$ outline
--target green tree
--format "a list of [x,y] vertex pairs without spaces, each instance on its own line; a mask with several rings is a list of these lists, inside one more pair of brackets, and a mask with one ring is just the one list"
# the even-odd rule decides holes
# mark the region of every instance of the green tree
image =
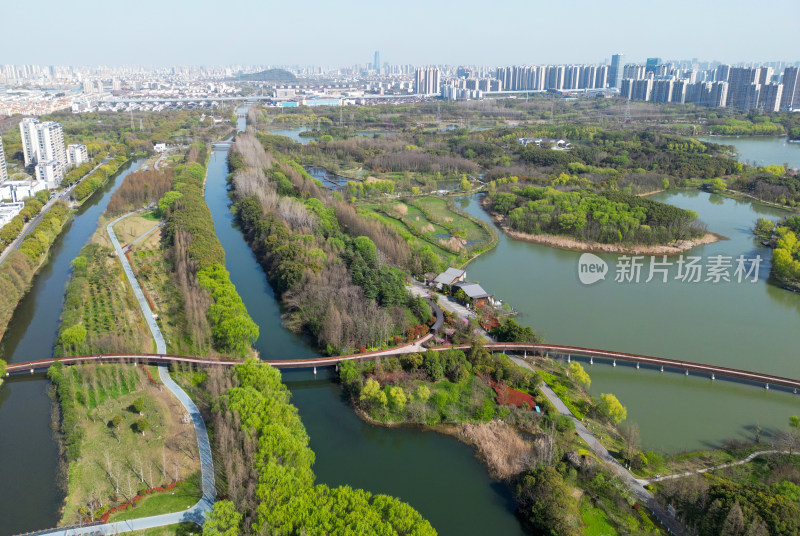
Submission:
[[161,198],[158,202],[158,211],[161,216],[164,216],[177,200],[183,197],[183,193],[176,191],[167,191]]
[[616,424],[618,424],[627,418],[627,411],[626,409],[613,394],[607,393],[603,393],[601,396],[601,401],[600,406],[603,413],[607,416]]
[[466,175],[462,175],[461,181],[460,182],[460,186],[461,190],[465,191],[469,191],[471,187],[471,185]]
[[407,397],[402,387],[398,386],[392,386],[387,389],[387,396],[389,404],[395,411],[402,412],[405,407],[407,401]]
[[206,518],[203,528],[202,536],[237,536],[240,532],[240,528],[243,515],[237,511],[235,505],[229,499],[216,502]]
[[576,536],[580,533],[578,527],[578,520],[577,501],[559,473],[552,466],[540,466],[526,472],[517,485],[517,495],[521,511],[532,525],[543,534],[550,536]]
[[131,406],[134,410],[137,413],[141,415],[144,413],[145,405],[145,401],[143,397],[138,397],[140,398],[135,399],[132,404]]
[[775,223],[763,217],[758,217],[754,230],[754,234],[767,239],[771,238],[773,231]]
[[720,178],[716,178],[712,180],[711,187],[712,191],[716,193],[721,193],[726,190],[727,186],[724,180]]
[[420,401],[424,403],[427,402],[431,395],[430,390],[426,385],[419,385],[415,392],[415,397]]
[[591,384],[591,379],[589,375],[582,366],[581,364],[576,361],[571,361],[569,369],[571,374],[574,379],[584,387],[588,389]]
[[81,346],[85,342],[87,335],[87,329],[81,324],[76,324],[62,331],[60,335],[60,343],[66,348],[74,350]]
[[142,419],[138,419],[134,425],[137,432],[143,434],[144,436],[145,432],[151,428],[151,426],[148,420],[144,418],[140,418]]

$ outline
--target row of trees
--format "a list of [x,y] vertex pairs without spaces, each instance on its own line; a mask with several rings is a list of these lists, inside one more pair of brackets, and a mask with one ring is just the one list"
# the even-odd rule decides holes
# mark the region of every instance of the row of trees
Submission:
[[12,241],[17,238],[21,232],[25,224],[39,213],[49,197],[49,191],[43,190],[36,193],[34,198],[26,200],[23,209],[8,223],[0,229],[0,252],[4,251]]
[[34,276],[50,247],[65,225],[72,213],[62,201],[54,204],[38,225],[25,238],[17,251],[12,251],[0,267],[0,340],[3,335],[17,305],[28,290]]
[[137,171],[128,175],[123,183],[111,196],[106,210],[110,214],[120,214],[134,210],[158,201],[171,188],[174,177],[174,170],[145,170]]
[[235,369],[232,379],[219,370],[212,373],[208,383],[208,391],[213,397],[212,407],[218,408],[213,417],[215,447],[223,453],[229,501],[217,502],[204,529],[204,535],[261,534],[267,532],[286,535],[355,533],[367,530],[371,533],[389,536],[402,535],[435,535],[435,530],[410,506],[394,498],[345,487],[334,488],[314,484],[315,476],[311,467],[314,461],[314,453],[308,446],[309,438],[295,408],[289,404],[289,394],[277,370],[252,358]]
[[72,196],[77,200],[81,202],[87,199],[93,193],[104,185],[113,174],[117,172],[124,162],[128,159],[126,155],[119,155],[110,160],[108,163],[101,166],[90,176],[82,180],[73,190]]
[[[225,253],[216,235],[210,211],[205,203],[203,191],[206,169],[201,164],[194,162],[176,168],[172,188],[165,196],[170,196],[169,203],[159,202],[167,211],[163,240],[172,249],[173,265],[179,288],[183,293],[188,325],[201,338],[206,325],[210,327],[215,347],[222,353],[243,356],[250,351],[259,334],[259,328],[250,317],[225,267]],[[207,324],[201,319],[202,314],[206,317]]]
[[354,209],[322,188],[297,163],[267,154],[250,132],[239,136],[229,159],[234,189],[237,196],[236,211],[238,219],[269,280],[287,307],[286,323],[292,330],[309,332],[331,354],[368,346],[381,346],[401,340],[415,324],[425,324],[430,318],[430,309],[411,308],[413,301],[404,288],[405,276],[398,267],[404,267],[412,256],[405,242],[379,222],[360,216]]

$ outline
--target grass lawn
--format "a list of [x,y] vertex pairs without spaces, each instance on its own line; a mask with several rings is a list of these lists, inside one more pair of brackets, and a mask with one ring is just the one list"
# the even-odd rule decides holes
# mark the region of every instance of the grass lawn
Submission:
[[617,536],[617,532],[610,523],[609,519],[605,513],[601,509],[593,507],[588,499],[584,498],[580,501],[579,510],[580,517],[583,524],[583,534],[586,536]]
[[110,522],[122,521],[182,511],[194,506],[202,496],[200,473],[196,472],[173,490],[165,492],[159,492],[146,497],[134,508],[111,515]]

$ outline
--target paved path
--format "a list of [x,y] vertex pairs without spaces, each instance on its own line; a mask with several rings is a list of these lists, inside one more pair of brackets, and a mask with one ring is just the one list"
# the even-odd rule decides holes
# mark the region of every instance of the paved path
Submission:
[[639,482],[644,484],[648,483],[687,477],[693,475],[705,473],[711,471],[732,467],[745,464],[762,455],[774,454],[795,455],[800,455],[800,452],[795,451],[793,452],[782,450],[763,450],[755,452],[740,460],[687,472],[661,476],[650,479],[639,479]]
[[[166,526],[184,522],[193,522],[199,525],[204,523],[205,516],[215,503],[216,491],[212,454],[206,427],[198,408],[191,399],[170,376],[167,365],[159,365],[159,376],[164,385],[175,395],[191,418],[194,426],[200,456],[203,496],[192,508],[183,511],[125,521],[74,528],[56,529],[49,531],[36,531],[36,535],[59,536],[79,536],[110,535]],[[133,273],[131,266],[123,253],[113,229],[113,224],[136,212],[120,217],[108,224],[107,230],[126,275],[133,289],[149,327],[156,341],[157,351],[162,354],[166,352],[166,345],[151,310]]]
[[[597,457],[606,463],[609,467],[632,492],[641,503],[646,505],[660,522],[674,535],[682,535],[686,534],[681,524],[667,513],[665,509],[657,502],[651,492],[644,487],[645,482],[639,481],[623,466],[619,463],[585,426],[580,420],[576,418],[563,402],[546,383],[542,382],[540,389],[545,396],[556,408],[559,413],[572,419],[575,425],[576,432],[587,444]],[[524,359],[509,354],[510,359],[519,365],[532,371],[535,371]]]
[[151,332],[156,343],[156,354],[166,354],[166,343],[154,317],[154,314],[149,305],[130,265],[126,258],[112,227],[118,222],[133,214],[140,212],[145,209],[143,209],[121,216],[108,224],[106,228],[116,253],[122,265],[124,271],[138,301],[146,322]]

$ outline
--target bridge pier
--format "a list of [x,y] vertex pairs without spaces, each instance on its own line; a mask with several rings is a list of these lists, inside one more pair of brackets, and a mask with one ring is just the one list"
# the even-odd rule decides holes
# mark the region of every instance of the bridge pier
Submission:
[[570,363],[571,363],[571,356],[569,353],[567,356],[567,362]]
[[713,381],[715,380],[715,376],[713,372],[711,375],[711,380]]
[[32,367],[30,370],[30,374],[32,375],[34,374],[34,370]]
[[613,360],[612,365],[614,367],[618,366],[616,364],[616,360]]
[[640,370],[640,365],[637,361],[636,366],[637,371],[639,368]]
[[687,368],[685,371],[685,375],[687,376],[689,375],[689,371]]
[[665,367],[661,366],[660,371],[661,372],[663,373],[664,372],[664,368]]
[[768,390],[770,389],[768,388],[770,388],[768,383],[766,384],[765,385],[765,389]]
[[317,370],[316,365],[313,369],[313,374],[315,375],[317,374]]
[[594,358],[590,357],[590,365],[593,365],[593,359]]

